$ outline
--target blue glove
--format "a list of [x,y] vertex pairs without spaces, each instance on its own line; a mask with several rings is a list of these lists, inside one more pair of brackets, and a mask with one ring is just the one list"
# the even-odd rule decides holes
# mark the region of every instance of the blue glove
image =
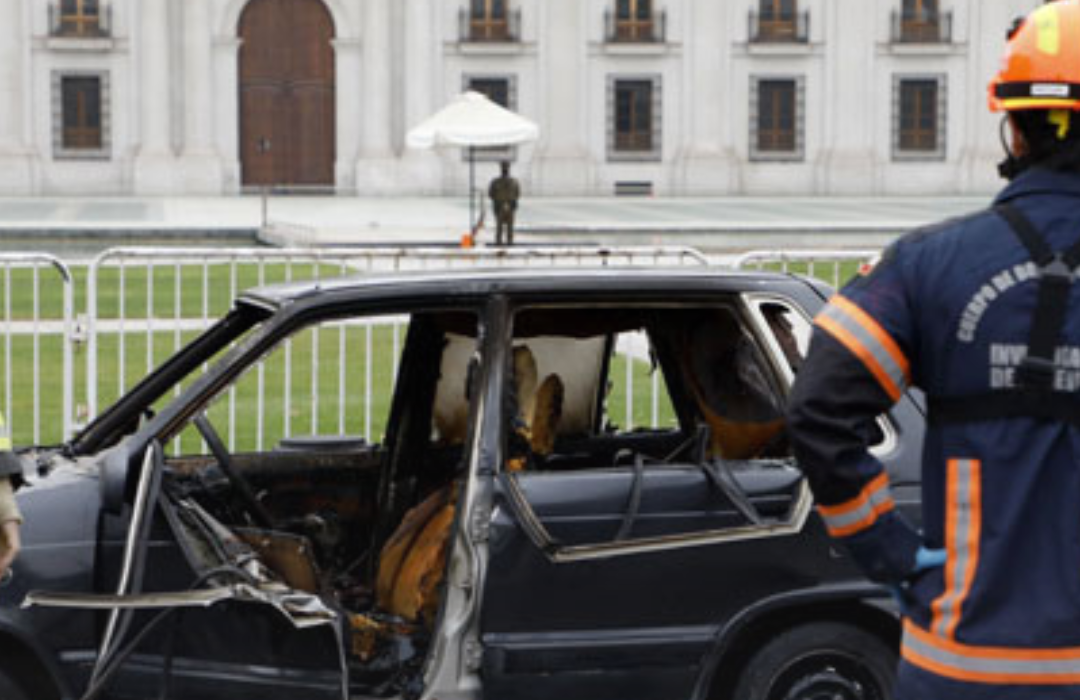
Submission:
[[[916,552],[915,563],[911,573],[913,575],[944,566],[947,559],[947,552],[943,549],[928,549],[921,545]],[[909,581],[905,581],[897,584],[890,584],[888,588],[900,611],[903,616],[908,617],[908,603],[911,598]]]
[[921,545],[916,552],[915,563],[912,573],[920,573],[927,570],[943,566],[946,562],[947,558],[947,552],[943,549],[928,549]]

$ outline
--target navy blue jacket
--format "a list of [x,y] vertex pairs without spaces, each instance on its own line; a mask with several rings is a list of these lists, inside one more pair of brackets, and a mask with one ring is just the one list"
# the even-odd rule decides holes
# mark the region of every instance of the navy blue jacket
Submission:
[[[1015,385],[1015,370],[1025,354],[1036,302],[1037,270],[1024,247],[999,214],[987,211],[913,232],[890,247],[874,270],[847,285],[818,316],[811,348],[791,395],[789,428],[796,455],[809,478],[827,527],[848,549],[872,579],[901,586],[908,597],[897,700],[992,698],[1002,700],[1080,698],[1080,431],[1060,421],[1027,417],[994,419],[943,425],[931,422],[925,443],[922,482],[923,531],[918,533],[896,512],[883,466],[867,450],[872,423],[909,385],[923,389],[929,398],[977,395]],[[997,197],[1025,214],[1056,252],[1080,240],[1080,176],[1033,169],[1020,176]],[[1080,387],[1080,284],[1073,284],[1056,358],[1055,390],[1076,394]],[[915,574],[915,553],[919,546],[947,550],[947,565]]]

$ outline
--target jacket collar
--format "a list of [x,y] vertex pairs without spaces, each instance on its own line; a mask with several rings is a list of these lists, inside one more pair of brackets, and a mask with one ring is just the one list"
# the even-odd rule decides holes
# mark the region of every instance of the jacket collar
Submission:
[[1035,194],[1049,194],[1068,195],[1080,197],[1080,174],[1056,172],[1036,167],[1028,170],[1021,174],[999,193],[993,203],[998,204],[1023,196]]

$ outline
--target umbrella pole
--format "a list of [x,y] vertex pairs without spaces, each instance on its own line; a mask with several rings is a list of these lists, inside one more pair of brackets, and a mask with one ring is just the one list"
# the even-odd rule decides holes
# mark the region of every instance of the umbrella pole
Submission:
[[470,233],[474,232],[475,222],[474,216],[475,170],[474,147],[469,145],[468,149],[469,163],[469,223]]

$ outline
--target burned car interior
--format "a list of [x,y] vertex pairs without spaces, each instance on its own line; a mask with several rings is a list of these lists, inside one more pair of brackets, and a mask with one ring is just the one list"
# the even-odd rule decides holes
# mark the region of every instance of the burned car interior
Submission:
[[[433,440],[433,410],[449,336],[475,349],[477,321],[473,313],[443,312],[435,314],[415,313],[408,321],[385,433],[379,441],[330,436],[289,436],[268,450],[230,453],[205,410],[192,421],[210,454],[170,456],[166,460],[162,505],[187,560],[199,571],[240,559],[257,558],[269,576],[290,588],[317,596],[340,613],[353,692],[380,698],[404,693],[419,674],[426,642],[435,623],[463,456],[463,441]],[[454,375],[464,401],[470,350]]]
[[[152,541],[175,540],[173,558],[151,546],[150,567],[191,569],[178,579],[222,584],[238,579],[305,595],[284,604],[334,618],[334,634],[286,643],[295,632],[277,623],[253,622],[256,616],[241,604],[218,611],[190,611],[157,646],[170,650],[184,646],[184,630],[203,620],[234,616],[249,635],[258,628],[271,639],[275,655],[301,654],[293,646],[326,646],[326,657],[347,666],[351,693],[363,697],[416,697],[423,691],[425,659],[440,618],[448,560],[468,468],[470,437],[479,431],[499,431],[498,488],[532,544],[552,562],[617,556],[621,553],[801,529],[809,506],[805,487],[790,458],[783,427],[784,359],[766,349],[788,342],[733,296],[730,303],[524,305],[513,312],[508,338],[487,338],[479,312],[444,309],[414,312],[395,321],[405,333],[388,393],[383,435],[367,439],[334,434],[300,435],[297,425],[270,447],[233,447],[232,409],[222,407],[244,381],[264,381],[261,363],[278,352],[296,352],[301,343],[282,339],[171,431],[163,441],[158,521]],[[637,425],[620,386],[632,372],[648,378],[663,396],[653,401],[654,420]],[[498,425],[481,425],[476,405],[479,375],[486,370],[502,382]],[[201,655],[226,659],[239,654],[240,635],[197,635]],[[503,367],[484,364],[485,343],[508,343]]]

